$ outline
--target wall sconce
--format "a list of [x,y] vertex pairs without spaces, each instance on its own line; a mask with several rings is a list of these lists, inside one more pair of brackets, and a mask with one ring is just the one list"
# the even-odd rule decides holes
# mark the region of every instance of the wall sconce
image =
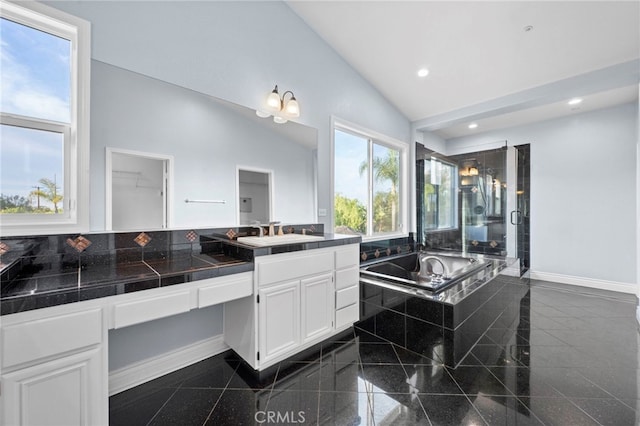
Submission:
[[[276,85],[272,92],[267,97],[265,106],[265,110],[256,110],[256,115],[262,118],[273,116],[274,122],[281,124],[286,122],[290,119],[299,117],[300,113],[299,105],[292,91],[285,91],[281,97],[278,91],[278,86]],[[286,98],[288,94],[291,96],[288,100]]]

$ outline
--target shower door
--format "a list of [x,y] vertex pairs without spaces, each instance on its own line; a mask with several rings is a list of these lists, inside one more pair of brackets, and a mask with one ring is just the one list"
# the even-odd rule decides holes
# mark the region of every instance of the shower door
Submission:
[[508,196],[509,184],[511,177],[508,170],[506,148],[470,153],[457,156],[459,173],[461,241],[465,252],[504,256],[513,248],[507,237],[507,229],[509,206]]
[[523,221],[522,214],[522,210],[518,208],[518,198],[517,194],[518,180],[518,149],[510,145],[507,149],[506,165],[507,163],[507,201],[506,208],[508,215],[506,225],[506,248],[508,257],[517,257],[518,251],[518,230]]
[[509,257],[518,258],[520,263],[520,273],[523,274],[529,269],[529,207],[530,181],[529,177],[530,169],[529,154],[530,144],[507,148],[507,168],[509,172],[507,190],[507,210],[509,214],[507,225],[507,253]]

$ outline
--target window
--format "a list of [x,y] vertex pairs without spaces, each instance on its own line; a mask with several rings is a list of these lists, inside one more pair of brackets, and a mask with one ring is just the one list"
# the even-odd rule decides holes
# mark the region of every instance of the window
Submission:
[[433,230],[452,229],[457,227],[457,180],[457,166],[444,162],[435,158],[424,161],[424,218],[423,229],[428,230]]
[[87,22],[35,2],[16,4],[1,0],[0,30],[2,35],[0,74],[0,219],[3,235],[84,231],[88,230],[88,158],[89,146],[88,105],[90,54],[89,26]]
[[404,227],[406,222],[406,178],[403,174],[406,169],[406,148],[404,144],[379,135],[374,136],[369,132],[342,124],[334,126],[334,230],[338,233],[353,233],[369,237],[379,237],[405,233]]

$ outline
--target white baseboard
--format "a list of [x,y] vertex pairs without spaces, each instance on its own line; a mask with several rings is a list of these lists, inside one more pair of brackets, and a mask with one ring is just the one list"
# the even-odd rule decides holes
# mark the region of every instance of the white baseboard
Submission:
[[636,284],[602,280],[583,277],[572,276],[546,272],[534,271],[530,271],[530,278],[532,279],[579,286],[599,289],[637,295],[638,287]]
[[203,340],[177,350],[162,354],[114,371],[109,372],[109,396],[113,395],[187,366],[223,352],[229,348],[224,342],[223,334],[207,339]]

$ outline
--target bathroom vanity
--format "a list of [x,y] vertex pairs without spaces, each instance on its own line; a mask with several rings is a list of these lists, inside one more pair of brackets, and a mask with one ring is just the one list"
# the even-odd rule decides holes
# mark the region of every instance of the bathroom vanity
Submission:
[[[0,425],[37,424],[108,424],[109,372],[109,331],[148,322],[215,305],[225,305],[225,341],[255,369],[261,369],[344,330],[358,319],[358,250],[360,237],[329,235],[312,242],[256,247],[238,243],[228,237],[220,238],[226,230],[137,233],[26,237],[19,240],[3,240],[2,267],[2,312],[0,328]],[[250,329],[255,333],[250,336],[243,334]],[[237,343],[247,341],[246,347]]]
[[323,248],[301,252],[285,253],[269,256],[257,257],[255,263],[253,297],[234,300],[225,304],[224,331],[226,343],[256,370],[261,370],[350,327],[359,317],[358,290],[359,280],[359,244],[350,244],[343,246]]

